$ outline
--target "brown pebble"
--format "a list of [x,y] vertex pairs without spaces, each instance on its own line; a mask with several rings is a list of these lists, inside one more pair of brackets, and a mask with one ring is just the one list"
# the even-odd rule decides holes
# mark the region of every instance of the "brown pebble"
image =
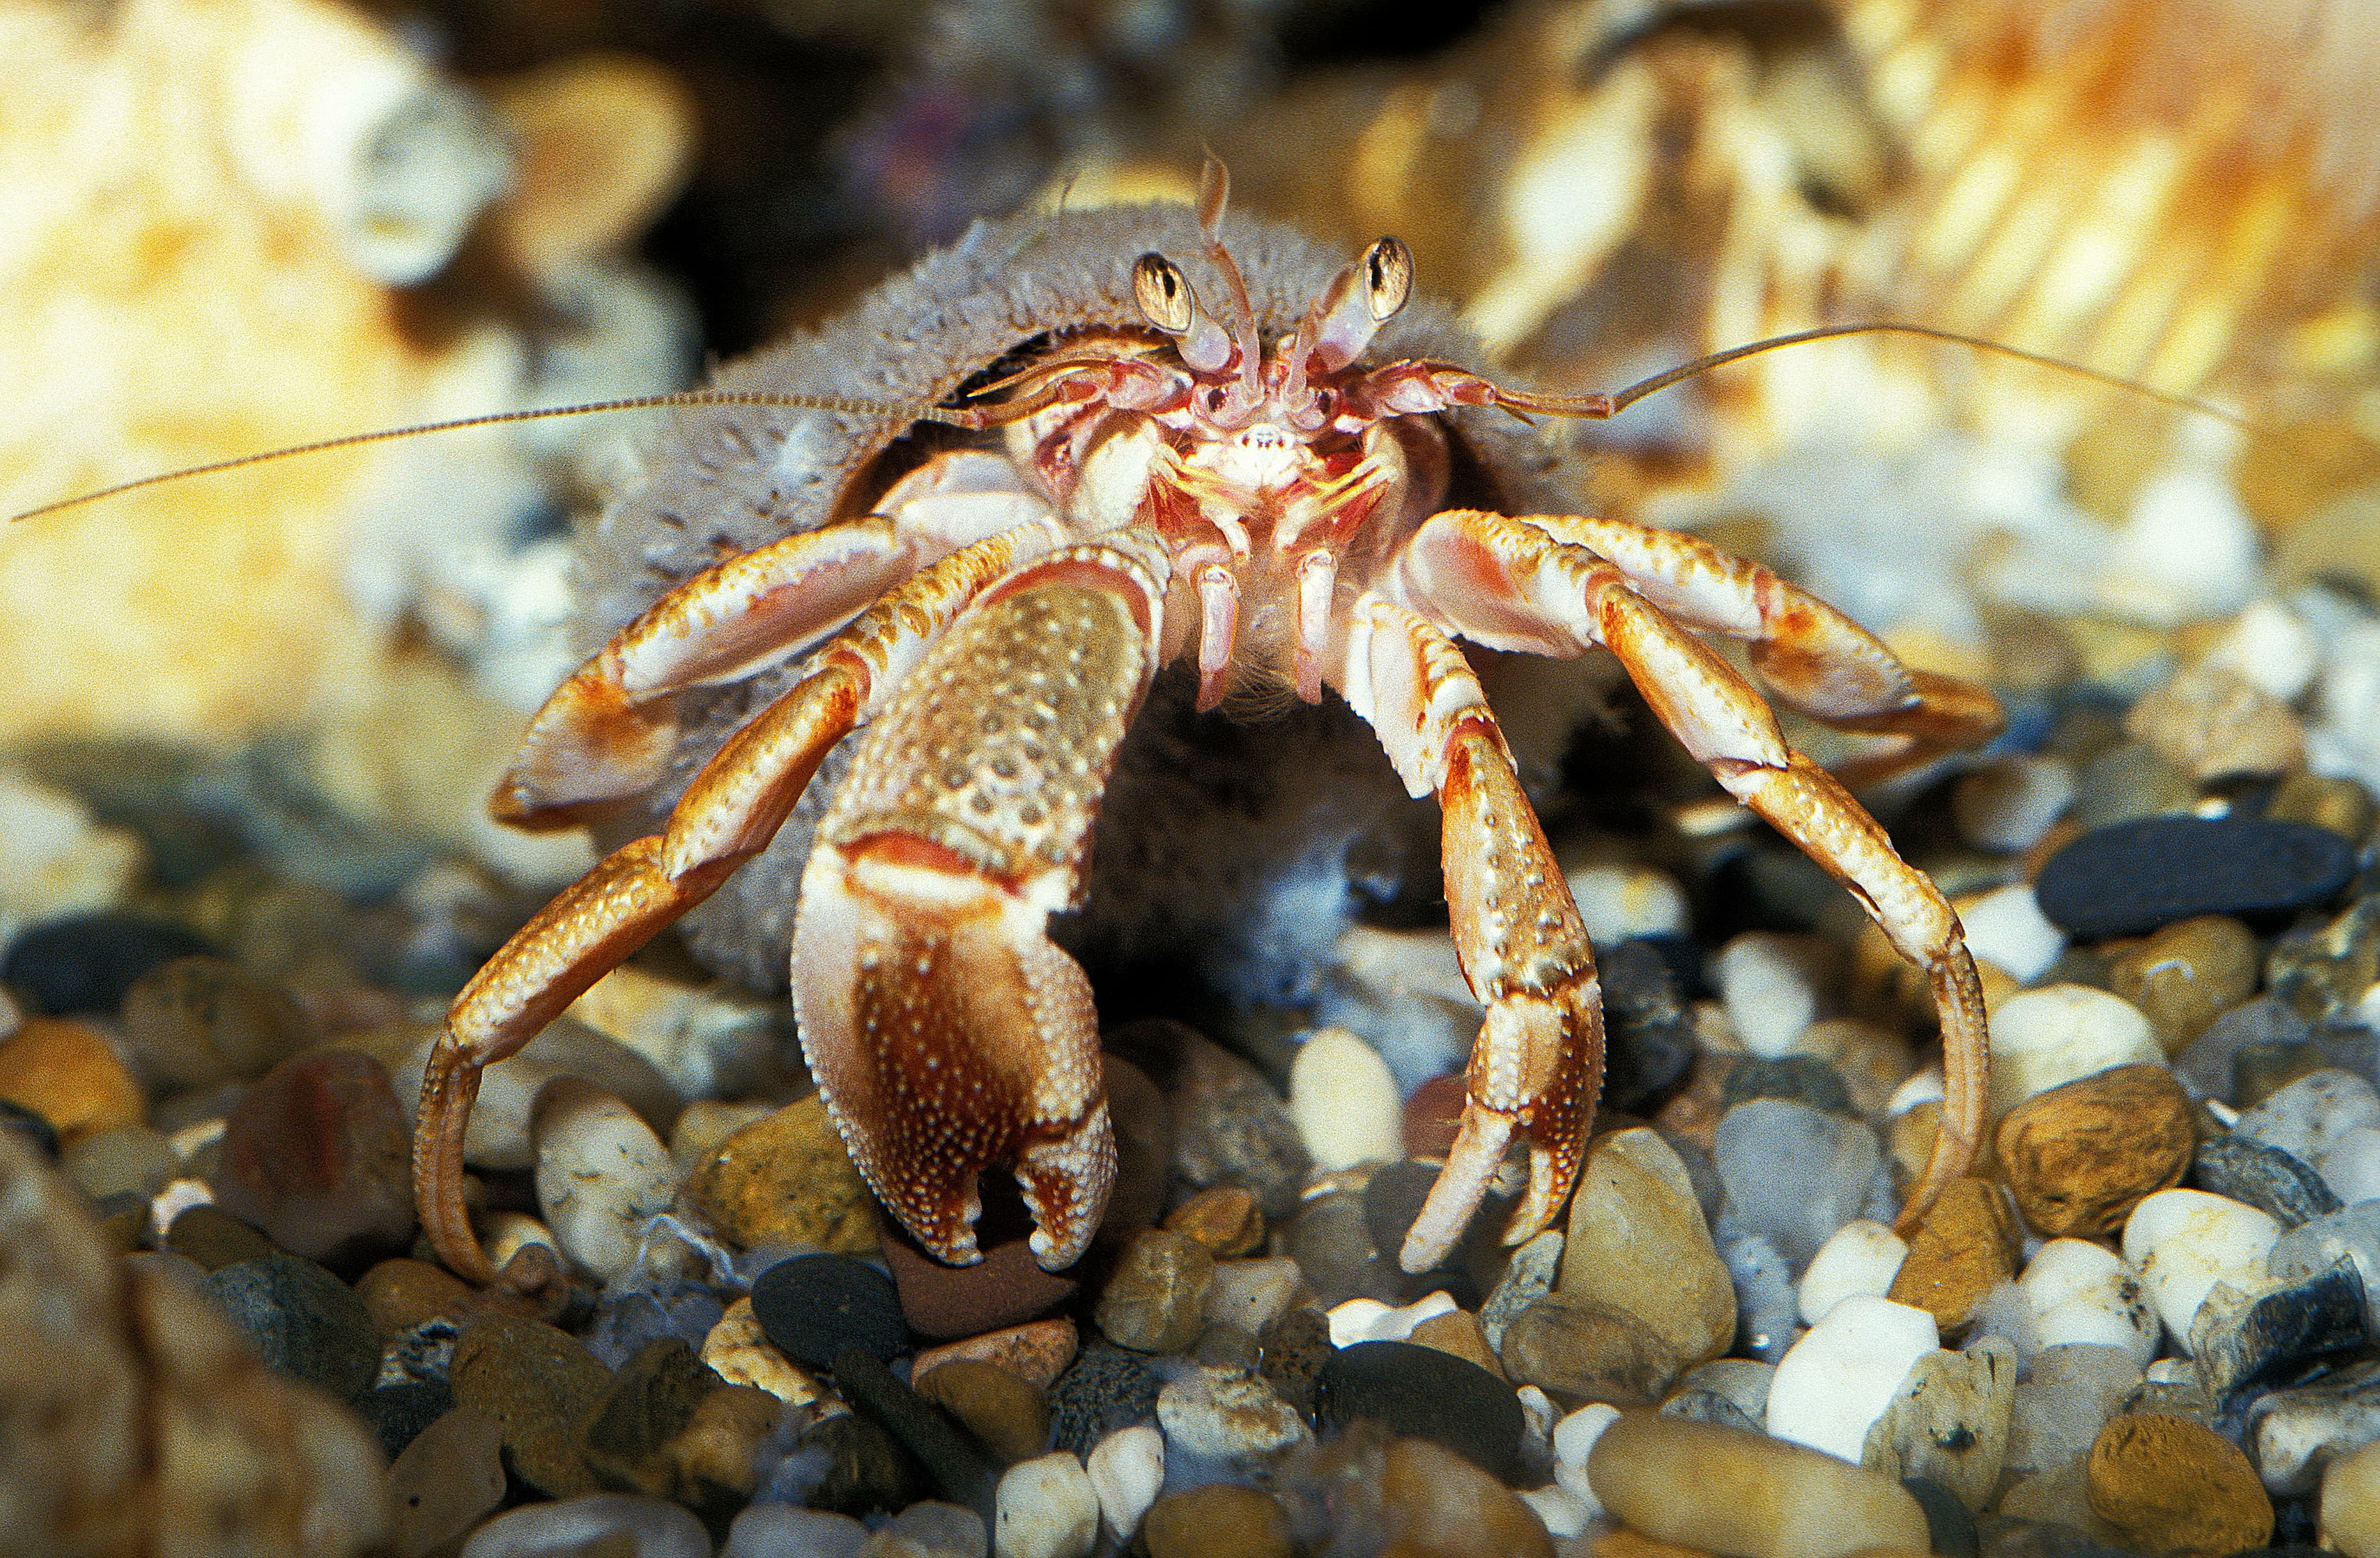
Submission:
[[1038,1456],[1046,1449],[1050,1412],[1043,1391],[994,1363],[960,1358],[945,1361],[929,1372],[913,1375],[913,1386],[918,1395],[949,1412],[1005,1467]]
[[1504,1375],[1501,1362],[1488,1341],[1478,1315],[1469,1311],[1457,1309],[1431,1317],[1415,1327],[1408,1338],[1412,1343],[1442,1351],[1475,1364],[1500,1379]]
[[1504,1375],[1514,1384],[1534,1384],[1572,1406],[1601,1401],[1622,1407],[1650,1405],[1662,1397],[1688,1364],[1661,1337],[1633,1314],[1606,1304],[1549,1295],[1528,1305],[1506,1327],[1500,1351]]
[[1587,1456],[1588,1484],[1613,1517],[1656,1540],[1740,1558],[1833,1558],[1881,1549],[1923,1552],[1928,1547],[1929,1526],[1915,1498],[1892,1479],[1810,1448],[1751,1431],[1644,1412],[1627,1412],[1608,1427]]
[[2273,820],[2301,822],[2327,830],[2359,845],[2372,835],[2376,808],[2373,795],[2355,780],[2299,772],[2287,776],[2277,788],[2265,814]]
[[1398,1438],[1387,1446],[1380,1510],[1388,1539],[1380,1558],[1554,1558],[1553,1541],[1536,1514],[1500,1481],[1457,1453],[1421,1438]]
[[411,1129],[386,1072],[377,1061],[353,1051],[323,1048],[284,1061],[249,1087],[229,1112],[220,1144],[220,1166],[214,1179],[218,1201],[226,1211],[256,1225],[283,1248],[310,1260],[336,1264],[403,1249],[416,1224],[411,1173]]
[[2168,1055],[2176,1053],[2198,1038],[2220,1014],[2248,999],[2255,992],[2261,969],[2256,938],[2242,923],[2226,916],[2204,916],[2177,922],[2113,951],[2108,959],[2108,989],[2139,1007],[2149,1017]]
[[97,1027],[71,1017],[28,1016],[0,1046],[0,1099],[36,1112],[55,1127],[63,1145],[87,1135],[144,1122],[147,1103],[140,1087]]
[[1663,1130],[1694,1144],[1707,1153],[1713,1150],[1717,1126],[1727,1107],[1724,1094],[1726,1080],[1742,1056],[1704,1048],[1697,1051],[1683,1085],[1671,1094],[1654,1114],[1653,1124]]
[[2125,719],[2125,730],[2198,784],[2238,775],[2276,775],[2303,766],[2303,726],[2288,706],[2230,668],[2214,662],[2204,662],[2178,673],[2168,683],[2137,700]]
[[1988,1181],[1968,1176],[1948,1185],[1912,1238],[1909,1250],[1887,1295],[1891,1301],[1928,1309],[1946,1337],[1963,1331],[1990,1290],[2017,1273],[2022,1238],[2017,1220],[1999,1187]]
[[845,1255],[868,1256],[878,1253],[879,1240],[872,1197],[851,1162],[820,1095],[814,1094],[734,1132],[710,1153],[687,1179],[684,1194],[732,1240],[744,1248],[805,1248]]
[[443,1314],[473,1294],[472,1287],[439,1266],[407,1258],[396,1258],[377,1262],[356,1282],[356,1289],[382,1340]]
[[672,1496],[697,1508],[741,1507],[758,1489],[761,1445],[774,1432],[784,1415],[783,1403],[770,1392],[750,1385],[726,1384],[700,1397],[690,1420],[663,1446],[663,1455],[673,1472]]
[[1151,1558],[1291,1558],[1294,1551],[1287,1517],[1279,1502],[1260,1490],[1220,1482],[1159,1498],[1143,1519],[1141,1539]]
[[1060,1317],[959,1340],[917,1353],[913,1362],[912,1380],[921,1378],[944,1362],[965,1357],[999,1366],[1045,1391],[1075,1358],[1080,1343],[1074,1321]]
[[2151,1413],[2128,1413],[2113,1417],[2095,1438],[2088,1457],[2088,1495],[2091,1510],[2117,1529],[2125,1544],[2179,1558],[2212,1558],[2265,1545],[2274,1532],[2274,1509],[2255,1470],[2240,1449],[2206,1427],[2191,1419]]
[[387,1487],[394,1519],[393,1550],[399,1554],[424,1554],[460,1540],[501,1504],[508,1484],[501,1462],[502,1430],[492,1418],[468,1406],[456,1406],[443,1414],[419,1433],[389,1467]]
[[1266,1226],[1259,1202],[1252,1191],[1237,1186],[1218,1186],[1197,1192],[1164,1218],[1162,1226],[1169,1231],[1182,1234],[1207,1247],[1218,1259],[1248,1256],[1263,1247]]
[[1140,1352],[1172,1353],[1188,1349],[1204,1327],[1204,1300],[1213,1279],[1214,1257],[1205,1246],[1180,1234],[1160,1229],[1143,1232],[1126,1249],[1099,1297],[1094,1318],[1101,1333],[1119,1346]]
[[1410,1158],[1444,1160],[1451,1150],[1467,1099],[1467,1080],[1460,1072],[1438,1076],[1424,1082],[1408,1097],[1402,1112],[1401,1131],[1405,1155]]
[[164,1248],[189,1259],[210,1272],[244,1260],[274,1254],[274,1246],[261,1234],[212,1204],[195,1205],[178,1214],[165,1235]]
[[1569,1216],[1557,1290],[1562,1297],[1607,1304],[1634,1316],[1689,1365],[1725,1352],[1734,1337],[1737,1320],[1736,1292],[1705,1221],[1689,1172],[1674,1149],[1649,1126],[1607,1129],[1590,1141]]
[[917,1335],[941,1340],[968,1337],[1038,1318],[1069,1301],[1079,1286],[1068,1274],[1045,1272],[1035,1260],[1024,1234],[988,1244],[981,1261],[970,1267],[950,1267],[926,1253],[905,1235],[885,1237],[880,1250],[896,1285],[905,1320]]
[[132,1061],[148,1084],[160,1094],[205,1089],[231,1079],[257,1077],[320,1041],[318,1027],[285,990],[261,980],[228,959],[202,955],[174,958],[149,970],[126,992],[120,1010],[122,1031]]
[[598,1484],[581,1452],[581,1428],[610,1390],[612,1373],[581,1342],[549,1323],[513,1317],[488,1317],[468,1327],[455,1341],[449,1380],[457,1404],[484,1411],[501,1425],[508,1466],[523,1481],[556,1499],[599,1491]]
[[2045,1235],[2102,1236],[2119,1231],[2141,1199],[2179,1184],[2196,1148],[2190,1099],[2168,1069],[2156,1065],[2118,1066],[2036,1094],[2009,1112],[1995,1135],[1997,1156],[2026,1223]]

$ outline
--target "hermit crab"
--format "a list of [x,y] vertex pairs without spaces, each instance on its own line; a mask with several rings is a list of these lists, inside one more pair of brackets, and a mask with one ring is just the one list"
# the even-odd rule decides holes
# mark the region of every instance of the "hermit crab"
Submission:
[[655,437],[586,541],[591,614],[611,634],[537,713],[492,808],[527,828],[592,824],[612,853],[515,934],[457,997],[426,1071],[413,1162],[422,1221],[440,1257],[472,1280],[502,1281],[465,1215],[462,1144],[480,1078],[648,939],[719,894],[698,937],[789,963],[803,1051],[856,1165],[901,1225],[946,1263],[978,1260],[978,1175],[1010,1164],[1033,1220],[1032,1254],[1052,1271],[1084,1254],[1116,1174],[1091,986],[1049,923],[1083,902],[1104,786],[1160,671],[1192,713],[1340,700],[1369,726],[1403,788],[1441,807],[1444,892],[1463,973],[1484,1008],[1457,1138],[1400,1256],[1426,1271],[1451,1249],[1514,1145],[1527,1148],[1527,1180],[1504,1236],[1517,1242],[1554,1218],[1579,1172],[1604,1060],[1592,950],[1465,646],[1565,659],[1609,650],[1658,717],[1725,787],[1840,879],[1931,985],[1944,1037],[1949,1101],[1910,1218],[1972,1162],[1982,1125],[1986,1024],[1976,972],[1951,907],[1832,775],[1791,747],[1763,694],[1705,639],[1741,639],[1766,696],[1833,726],[1884,736],[1883,768],[1985,738],[2001,718],[1988,693],[1900,663],[1871,633],[1771,573],[1685,535],[1564,511],[1521,421],[1611,413],[1615,398],[1538,396],[1453,364],[1464,343],[1413,290],[1409,251],[1385,237],[1343,267],[1284,227],[1225,217],[1227,178],[1210,161],[1197,204],[1028,215],[983,225],[822,332],[741,363]]

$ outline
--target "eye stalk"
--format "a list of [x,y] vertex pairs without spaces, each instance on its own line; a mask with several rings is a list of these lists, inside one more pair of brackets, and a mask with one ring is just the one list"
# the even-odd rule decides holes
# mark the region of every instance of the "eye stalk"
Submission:
[[1211,372],[1220,370],[1230,359],[1232,343],[1220,325],[1201,308],[1190,282],[1176,264],[1159,253],[1141,254],[1134,267],[1132,279],[1135,300],[1150,326],[1175,340],[1178,355],[1194,371]]
[[1361,356],[1378,329],[1403,308],[1411,296],[1414,260],[1404,242],[1393,237],[1382,237],[1337,276],[1314,307],[1304,333],[1311,341],[1310,361],[1322,371],[1336,371]]

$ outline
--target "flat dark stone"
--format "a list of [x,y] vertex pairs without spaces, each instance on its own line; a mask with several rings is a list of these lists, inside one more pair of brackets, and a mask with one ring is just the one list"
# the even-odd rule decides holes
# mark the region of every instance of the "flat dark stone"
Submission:
[[2194,1187],[2239,1200],[2265,1211],[2287,1228],[2296,1228],[2319,1216],[2341,1210],[2341,1202],[2318,1173],[2284,1150],[2232,1133],[2204,1142],[2196,1151],[2189,1181]]
[[1940,1481],[1925,1477],[1904,1477],[1901,1485],[1918,1503],[1929,1527],[1929,1552],[1939,1558],[1979,1558],[1981,1545],[1974,1517],[1954,1491]]
[[2197,1333],[2208,1329],[2204,1318],[2192,1330],[2199,1378],[2210,1402],[2219,1404],[2252,1387],[2299,1373],[2306,1364],[2361,1349],[2367,1337],[2363,1284],[2352,1260],[2342,1260],[2326,1270],[2257,1296],[2232,1326],[2203,1338]]
[[1322,1365],[1316,1385],[1317,1421],[1323,1429],[1342,1428],[1361,1418],[1380,1422],[1395,1433],[1429,1440],[1459,1454],[1508,1483],[1519,1475],[1524,1413],[1514,1389],[1476,1365],[1439,1349],[1403,1342],[1364,1342],[1339,1350]]
[[0,981],[19,993],[35,1012],[45,1016],[114,1013],[131,986],[152,968],[177,957],[218,951],[202,938],[178,924],[115,910],[57,918],[30,927],[16,939],[0,963]]
[[247,1336],[266,1363],[279,1372],[307,1382],[345,1403],[369,1389],[379,1372],[380,1345],[370,1315],[356,1294],[318,1264],[279,1252],[262,1258],[239,1261],[210,1273],[202,1286]]
[[812,1368],[826,1368],[845,1346],[856,1346],[882,1363],[907,1349],[908,1328],[893,1282],[873,1267],[845,1256],[822,1254],[796,1257],[772,1266],[755,1282],[751,1295],[753,1312],[767,1340],[795,1360]]
[[1136,1358],[1101,1339],[1088,1344],[1052,1383],[1048,1393],[1055,1446],[1084,1456],[1111,1432],[1153,1418],[1162,1381]]
[[2072,935],[2088,940],[2143,933],[2190,917],[2217,914],[2264,919],[2324,902],[2346,887],[2355,870],[2355,848],[2338,834],[2310,824],[2240,816],[2215,818],[2167,815],[2122,822],[2087,832],[2049,858],[2035,879],[2035,892],[2043,915]]
[[845,1346],[831,1362],[835,1386],[858,1413],[868,1416],[914,1456],[944,1499],[980,1514],[989,1528],[996,1523],[994,1470],[955,1422],[893,1376],[885,1364],[856,1345]]

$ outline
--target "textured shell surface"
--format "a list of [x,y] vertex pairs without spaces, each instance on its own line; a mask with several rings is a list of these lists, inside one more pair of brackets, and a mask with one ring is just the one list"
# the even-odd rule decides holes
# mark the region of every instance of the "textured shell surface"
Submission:
[[[1405,834],[1435,821],[1430,803],[1409,800],[1369,730],[1334,696],[1255,719],[1193,712],[1195,681],[1178,666],[1160,677],[1118,759],[1093,843],[1087,909],[1052,928],[1063,943],[1123,955],[1196,945],[1208,975],[1239,999],[1299,1003],[1314,998],[1313,970],[1354,910],[1345,866],[1350,845],[1375,829]],[[1145,330],[1130,285],[1134,260],[1153,250],[1181,264],[1206,298],[1223,298],[1188,207],[1149,204],[980,222],[958,242],[882,284],[844,316],[724,368],[715,385],[913,404],[940,403],[1025,347],[1085,330]],[[882,458],[914,431],[905,420],[740,408],[681,412],[643,440],[615,493],[581,533],[579,637],[591,648],[679,581],[724,556],[866,508],[885,480]],[[821,817],[848,769],[848,749],[832,754],[772,845],[686,920],[697,955],[756,988],[784,988],[797,885]],[[1576,511],[1581,464],[1565,443],[1495,411],[1458,411],[1444,417],[1454,452],[1451,500],[1516,513]],[[1269,339],[1292,328],[1347,259],[1281,224],[1242,217],[1225,222],[1222,240],[1244,273],[1259,330]],[[1482,665],[1525,769],[1542,773],[1575,718],[1598,706],[1607,680],[1572,665],[1483,655]],[[668,776],[630,814],[604,825],[606,846],[650,830],[733,728],[791,684],[795,663],[688,697]],[[1426,357],[1470,364],[1479,354],[1446,308],[1420,295],[1377,338],[1365,361]]]

